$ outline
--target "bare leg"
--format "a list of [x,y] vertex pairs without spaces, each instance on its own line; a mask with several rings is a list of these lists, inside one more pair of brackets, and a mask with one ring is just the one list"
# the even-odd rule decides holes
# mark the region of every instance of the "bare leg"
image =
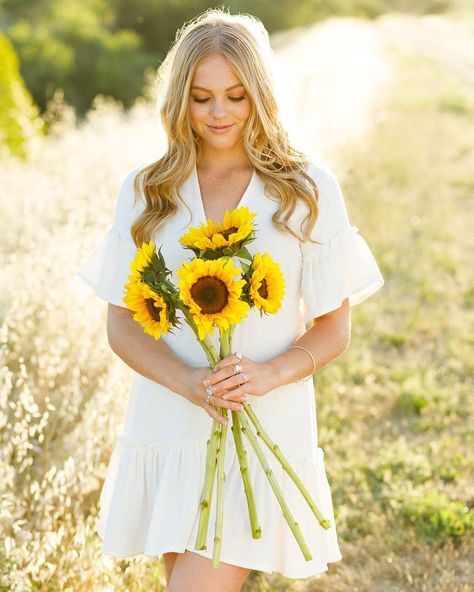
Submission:
[[167,553],[163,553],[163,560],[165,568],[165,574],[168,587],[169,586],[175,562],[177,558],[178,554],[177,552],[169,552]]
[[250,573],[250,569],[224,563],[221,561],[218,569],[212,568],[211,561],[212,560],[187,550],[183,553],[178,554],[169,585],[168,592],[238,592]]

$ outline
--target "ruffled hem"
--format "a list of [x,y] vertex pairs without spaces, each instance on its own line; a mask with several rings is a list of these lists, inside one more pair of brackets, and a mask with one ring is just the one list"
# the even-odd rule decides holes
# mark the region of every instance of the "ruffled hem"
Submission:
[[95,249],[82,264],[76,274],[94,290],[97,296],[106,301],[119,306],[126,307],[122,299],[125,294],[124,287],[128,280],[128,276],[131,272],[130,265],[135,257],[137,249],[132,240],[124,240],[116,227],[112,224]]
[[[339,562],[343,557],[341,553],[328,560],[326,564],[318,568],[313,568],[305,575],[301,575],[300,570],[297,575],[288,575],[288,573],[282,573],[280,570],[269,567],[263,568],[261,563],[246,558],[242,559],[233,557],[228,557],[221,553],[220,558],[220,563],[224,563],[269,574],[277,573],[289,579],[304,579],[328,572],[329,564]],[[192,546],[181,548],[173,548],[165,547],[158,549],[151,553],[145,552],[142,550],[132,554],[126,555],[120,555],[108,553],[103,550],[103,554],[117,558],[126,559],[142,555],[149,558],[154,559],[160,558],[165,553],[183,553],[187,550],[212,560],[212,551],[196,550]]]
[[358,227],[353,225],[341,230],[321,245],[306,243],[302,246],[303,263],[301,283],[305,322],[339,308],[345,298],[349,297],[349,305],[353,306],[360,303],[372,295],[384,285],[384,279],[376,261],[366,241],[358,232]]
[[[113,451],[100,497],[99,534],[103,541],[102,552],[107,555],[124,558],[140,554],[150,557],[158,557],[167,552],[183,552],[187,550],[212,559],[215,513],[215,489],[211,503],[209,524],[205,550],[195,550],[195,545],[199,523],[199,507],[204,479],[207,447],[207,439],[193,438],[160,442],[133,443],[121,433]],[[233,439],[227,441],[225,464],[224,517],[221,556],[222,562],[268,573],[276,572],[290,579],[306,578],[327,571],[329,563],[339,561],[342,557],[338,545],[330,491],[326,476],[322,449],[316,447],[303,462],[289,461],[312,495],[325,518],[331,521],[332,527],[325,531],[319,524],[296,486],[274,457],[265,449],[266,457],[277,478],[289,507],[300,527],[313,556],[310,561],[306,561],[290,529],[264,472],[252,448],[246,444],[249,473],[255,497],[258,520],[262,530],[261,539],[253,539],[250,530],[247,505]]]

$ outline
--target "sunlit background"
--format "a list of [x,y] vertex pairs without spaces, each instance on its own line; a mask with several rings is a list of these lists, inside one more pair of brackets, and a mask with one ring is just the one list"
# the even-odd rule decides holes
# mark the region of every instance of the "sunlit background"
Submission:
[[[323,575],[300,582],[252,571],[243,591],[385,592],[406,591],[466,592],[474,590],[472,547],[474,491],[473,440],[474,244],[474,9],[470,0],[357,0],[241,1],[222,3],[233,12],[249,12],[261,18],[270,33],[277,60],[283,115],[296,145],[331,166],[342,185],[350,218],[370,245],[385,278],[383,290],[352,310],[351,348],[315,375],[320,446],[324,449],[343,557]],[[193,0],[0,0],[0,253],[1,384],[0,389],[0,591],[165,591],[163,562],[139,556],[123,560],[104,557],[96,530],[98,498],[114,442],[123,420],[132,371],[108,348],[105,326],[106,307],[74,273],[111,222],[118,188],[126,172],[161,155],[164,140],[156,108],[154,76],[180,26],[212,5]]]

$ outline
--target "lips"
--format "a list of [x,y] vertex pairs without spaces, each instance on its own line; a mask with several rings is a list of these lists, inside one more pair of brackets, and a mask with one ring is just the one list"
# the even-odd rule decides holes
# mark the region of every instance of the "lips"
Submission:
[[229,127],[231,127],[232,124],[228,124],[230,125],[216,126],[210,125],[209,127],[212,129],[225,129]]

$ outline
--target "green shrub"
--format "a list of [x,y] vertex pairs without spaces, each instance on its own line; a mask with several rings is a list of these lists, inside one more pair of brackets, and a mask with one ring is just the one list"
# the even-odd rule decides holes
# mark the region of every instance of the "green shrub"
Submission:
[[424,394],[415,392],[407,392],[405,391],[400,394],[396,403],[396,409],[400,415],[420,415],[423,409],[430,403]]
[[427,541],[446,536],[451,537],[459,537],[474,529],[474,514],[462,500],[451,500],[444,494],[433,491],[422,497],[413,497],[403,501],[401,507],[401,513],[406,522],[413,525],[420,539]]
[[42,122],[38,117],[38,111],[34,105],[30,95],[25,86],[19,71],[19,60],[11,43],[7,37],[0,32],[0,62],[2,66],[0,70],[0,145],[7,147],[9,151],[18,156],[26,157],[25,141],[42,127]]

